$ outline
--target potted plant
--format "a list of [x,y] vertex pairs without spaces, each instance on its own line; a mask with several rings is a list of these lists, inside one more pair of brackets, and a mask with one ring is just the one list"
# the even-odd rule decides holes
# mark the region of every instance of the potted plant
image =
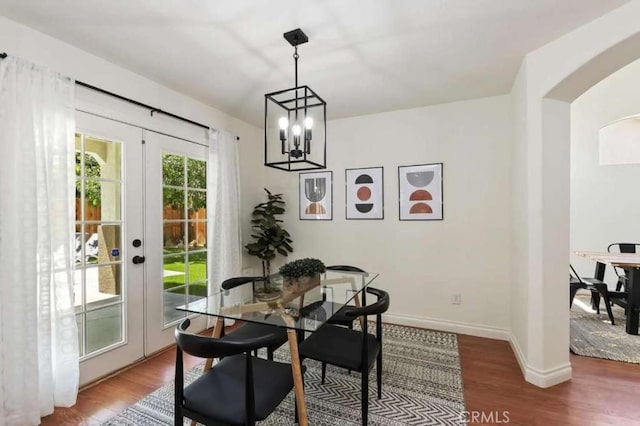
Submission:
[[271,261],[279,254],[283,256],[288,256],[288,253],[293,252],[291,236],[280,224],[284,222],[278,217],[285,212],[285,203],[282,198],[282,194],[272,194],[269,190],[265,188],[267,194],[268,200],[255,206],[252,215],[252,220],[251,222],[253,231],[252,236],[255,240],[245,246],[249,254],[261,258],[263,275],[265,277],[264,292],[262,299],[269,298],[274,298],[278,296],[280,292],[271,288],[269,277],[271,273]]
[[306,289],[320,284],[320,274],[325,272],[326,268],[323,262],[317,259],[311,258],[303,258],[287,263],[281,267],[280,266],[279,272],[283,277],[285,288],[295,291]]

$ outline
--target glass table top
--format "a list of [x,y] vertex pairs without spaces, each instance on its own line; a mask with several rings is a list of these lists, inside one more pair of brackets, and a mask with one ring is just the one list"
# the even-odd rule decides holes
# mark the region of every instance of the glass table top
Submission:
[[[282,276],[278,274],[270,276],[270,286],[272,291],[268,300],[260,300],[255,296],[261,294],[264,287],[264,281],[250,282],[227,291],[222,290],[212,295],[178,307],[175,309],[195,314],[200,314],[271,325],[312,332],[316,330],[345,305],[359,306],[367,295],[363,290],[377,278],[378,274],[369,272],[364,273],[336,270],[327,270],[325,274],[320,274],[319,279],[295,284],[285,283]],[[232,303],[228,300],[245,301]],[[251,292],[253,285],[255,291]]]

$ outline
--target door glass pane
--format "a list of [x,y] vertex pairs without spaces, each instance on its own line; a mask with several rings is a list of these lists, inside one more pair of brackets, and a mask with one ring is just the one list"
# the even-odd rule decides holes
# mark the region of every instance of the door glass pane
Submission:
[[193,250],[199,250],[203,249],[207,247],[207,221],[198,221],[196,222],[188,222],[188,239],[189,243],[188,247],[190,251]]
[[87,353],[90,353],[123,341],[123,329],[122,318],[123,320],[122,304],[118,304],[86,312],[87,341],[86,343]]
[[186,304],[186,287],[177,287],[163,292],[163,298],[164,320],[165,324],[171,323],[186,317],[186,313],[175,309],[178,306]]
[[190,300],[192,300],[202,298],[207,296],[207,286],[206,282],[201,282],[203,283],[196,283],[190,284],[188,288],[189,296]]
[[84,183],[85,201],[85,220],[90,221],[118,221],[121,219],[120,192],[120,182],[114,182],[91,179],[87,179]]
[[164,187],[163,189],[163,204],[164,208],[163,213],[163,218],[166,220],[177,220],[186,218],[184,209],[185,203],[185,190],[172,187]]
[[83,279],[84,269],[74,270],[74,305],[76,312],[82,312],[84,308],[83,305]]
[[85,290],[86,292],[86,303],[89,308],[122,300],[122,285],[120,264],[108,265],[88,268],[85,270],[86,282]]
[[87,136],[85,139],[85,166],[87,170],[86,177],[98,177],[109,180],[121,180],[121,146],[120,144]]
[[118,224],[102,224],[97,226],[97,232],[93,233],[85,245],[85,256],[94,258],[100,264],[120,261],[122,256],[121,249],[122,245],[121,236],[121,226]]
[[163,230],[164,252],[165,254],[181,252],[185,250],[184,244],[185,236],[185,222],[173,221],[171,222],[165,222],[163,225]]
[[164,256],[163,274],[164,290],[178,286],[182,286],[186,284],[187,280],[186,281],[185,267],[186,255],[182,254],[180,255]]
[[81,358],[84,354],[84,342],[83,335],[84,337],[83,319],[84,315],[82,314],[78,314],[77,316],[76,314],[76,319],[78,331],[79,351],[79,355]]
[[123,311],[125,302],[121,261],[123,257],[122,248],[122,172],[121,144],[115,141],[111,141],[76,133],[76,229],[75,252],[76,268],[74,280],[74,303],[81,332],[80,337],[81,353],[83,357],[109,346],[123,341]]
[[184,177],[185,157],[177,155],[168,154],[164,153],[163,156],[163,185],[184,186]]
[[206,162],[204,161],[189,158],[187,161],[188,181],[187,183],[188,187],[193,188],[206,189]]
[[206,161],[163,152],[163,248],[165,256],[163,263],[163,296],[164,324],[169,324],[184,316],[175,313],[175,307],[184,304],[187,299],[200,298],[207,294],[207,222]]
[[188,275],[189,282],[193,283],[197,281],[205,281],[207,277],[207,252],[195,252],[189,254]]
[[196,190],[189,190],[188,195],[188,207],[189,219],[206,219],[206,191]]

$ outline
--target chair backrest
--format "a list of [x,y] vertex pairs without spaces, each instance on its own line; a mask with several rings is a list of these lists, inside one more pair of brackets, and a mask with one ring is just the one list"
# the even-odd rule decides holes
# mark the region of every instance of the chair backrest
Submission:
[[361,316],[372,315],[380,315],[388,310],[390,303],[390,298],[388,292],[372,287],[367,287],[366,291],[378,297],[378,299],[375,303],[360,307],[351,306],[344,311],[346,316],[354,318]]
[[[175,328],[175,337],[177,344],[175,371],[174,408],[177,413],[181,412],[183,403],[184,390],[183,351],[191,355],[202,358],[212,358],[236,355],[244,352],[245,362],[244,380],[245,384],[245,407],[246,425],[255,425],[255,394],[251,351],[263,347],[272,345],[277,339],[275,334],[271,334],[254,338],[234,338],[233,333],[219,338],[214,338],[191,334],[186,331],[190,324],[190,319],[185,319]],[[189,416],[199,415],[203,416],[205,414],[192,412]],[[182,414],[175,420],[181,424]],[[202,423],[202,419],[197,419]]]
[[248,276],[244,277],[236,277],[230,278],[222,282],[221,287],[224,290],[229,290],[242,285],[249,283],[253,283],[257,281],[264,281],[266,277],[260,276]]
[[364,273],[367,271],[365,271],[360,268],[354,266],[346,265],[332,265],[325,268],[328,270],[338,270],[352,272]]
[[270,334],[253,338],[245,338],[241,339],[233,337],[233,333],[219,338],[214,338],[193,334],[186,331],[190,324],[190,319],[185,319],[175,328],[175,338],[179,349],[193,356],[204,358],[212,358],[229,356],[249,352],[256,349],[273,345],[277,343],[278,339],[275,334]]
[[581,279],[579,275],[571,264],[570,265],[570,278],[572,278],[578,281],[579,283],[584,284],[583,280]]
[[[607,251],[611,253],[619,252],[620,253],[636,253],[639,247],[640,247],[640,243],[612,243],[607,247]],[[614,267],[614,271],[619,277],[623,275],[626,276],[625,270]]]
[[610,252],[615,252],[614,249],[617,249],[617,252],[624,253],[636,253],[638,248],[640,245],[640,243],[612,243],[607,247],[607,251]]

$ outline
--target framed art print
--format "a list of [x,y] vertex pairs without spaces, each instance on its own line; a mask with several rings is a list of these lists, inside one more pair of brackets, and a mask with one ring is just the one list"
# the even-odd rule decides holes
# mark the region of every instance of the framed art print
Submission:
[[332,215],[333,209],[332,202],[333,198],[332,189],[332,171],[326,171],[324,172],[311,172],[299,174],[299,216],[300,220],[332,220]]
[[443,163],[436,163],[434,164],[429,164],[406,166],[398,166],[399,192],[399,220],[443,220]]
[[346,213],[346,219],[384,219],[383,174],[383,167],[370,167],[372,168],[348,169],[345,170],[345,191],[346,201],[345,205]]

